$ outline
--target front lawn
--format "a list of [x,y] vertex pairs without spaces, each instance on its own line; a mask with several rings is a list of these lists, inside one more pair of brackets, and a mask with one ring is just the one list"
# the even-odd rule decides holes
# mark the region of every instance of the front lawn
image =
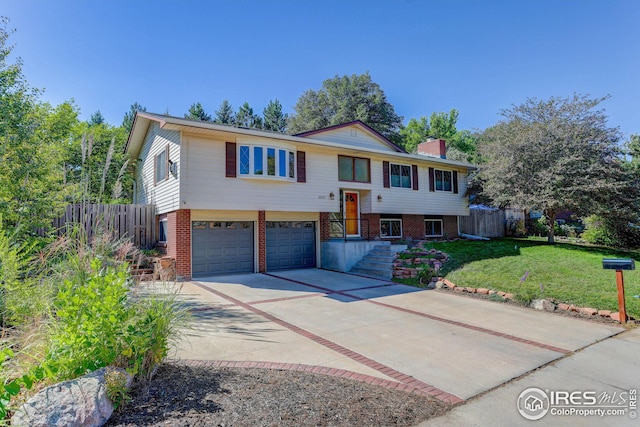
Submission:
[[[602,258],[609,257],[633,258],[640,262],[640,253],[616,251],[611,249],[563,243],[552,245],[543,242],[524,239],[499,239],[501,240],[480,241],[430,242],[425,244],[426,249],[435,248],[450,255],[450,259],[441,269],[440,274],[459,286],[480,287],[513,293],[521,299],[545,297],[554,298],[561,302],[599,309],[618,311],[615,271],[602,269]],[[633,296],[640,294],[640,270],[624,272],[627,314],[640,319],[640,299]]]

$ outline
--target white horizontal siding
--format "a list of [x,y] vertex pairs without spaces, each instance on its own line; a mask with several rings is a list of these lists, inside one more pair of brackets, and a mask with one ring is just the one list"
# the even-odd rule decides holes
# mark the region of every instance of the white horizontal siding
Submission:
[[[183,207],[194,209],[249,210],[308,212],[327,212],[340,210],[337,196],[333,201],[328,197],[331,190],[337,195],[338,185],[330,185],[332,173],[324,166],[325,158],[307,151],[306,168],[306,183],[262,178],[247,178],[243,177],[225,178],[225,142],[210,140],[192,136],[183,139],[187,148],[184,154],[189,157],[183,161],[188,164],[188,172],[182,175],[182,199],[187,202]],[[337,158],[332,180],[337,184]],[[270,140],[268,146],[277,146]]]
[[[376,157],[371,159],[371,168],[372,190],[370,204],[372,213],[448,215],[468,215],[468,203],[466,195],[467,179],[466,171],[458,170],[459,193],[455,194],[453,192],[429,191],[429,183],[428,170],[429,166],[444,170],[456,170],[436,165],[422,163],[418,165],[418,190],[392,187],[384,189],[383,180],[383,161],[387,160],[391,163],[411,165],[410,164]],[[364,214],[370,212],[363,209]],[[382,197],[378,202],[378,195]]]
[[389,145],[374,137],[359,126],[355,125],[321,132],[309,136],[310,138],[332,142],[351,145],[355,147],[367,148],[395,152]]
[[[144,142],[137,162],[136,187],[136,202],[142,204],[155,204],[157,215],[179,209],[179,180],[170,173],[168,180],[162,181],[154,185],[154,157],[169,145],[169,159],[180,167],[180,132],[162,129],[154,122],[149,129]],[[180,170],[178,170],[178,178],[180,175]]]
[[[350,155],[347,151],[324,151],[319,147],[299,147],[298,149],[306,152],[306,183],[301,183],[274,179],[238,177],[225,178],[225,141],[214,140],[199,136],[189,135],[183,137],[182,153],[181,196],[183,203],[180,207],[194,210],[253,211],[264,210],[276,220],[294,220],[313,219],[305,216],[298,218],[290,217],[290,212],[306,213],[313,212],[338,212],[340,204],[340,189],[360,191],[361,209],[363,213],[380,213],[454,215],[468,215],[467,199],[464,195],[466,191],[466,171],[458,170],[459,193],[429,191],[428,174],[429,162],[419,162],[419,191],[399,188],[384,188],[382,166],[385,159],[382,155],[371,156],[371,183],[358,183],[342,182],[338,180],[338,154]],[[253,140],[252,143],[278,147],[278,142]],[[291,142],[281,144],[286,148],[291,147]],[[434,164],[439,169],[453,170]],[[378,201],[377,195],[382,195],[382,200]],[[334,194],[334,200],[330,199],[330,193]],[[357,156],[367,157],[362,153]],[[281,212],[281,217],[274,216]]]

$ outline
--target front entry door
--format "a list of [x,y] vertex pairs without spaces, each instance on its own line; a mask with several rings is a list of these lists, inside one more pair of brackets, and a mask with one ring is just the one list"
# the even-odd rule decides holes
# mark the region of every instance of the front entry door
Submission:
[[345,192],[344,196],[345,226],[346,236],[360,236],[359,208],[359,193],[355,192]]

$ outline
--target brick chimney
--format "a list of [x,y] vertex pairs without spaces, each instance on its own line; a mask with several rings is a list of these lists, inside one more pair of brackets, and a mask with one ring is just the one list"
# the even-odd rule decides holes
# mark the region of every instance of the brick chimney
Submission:
[[441,139],[435,139],[431,138],[424,142],[418,144],[417,149],[417,153],[423,155],[442,158],[442,159],[446,159],[446,149],[445,140]]

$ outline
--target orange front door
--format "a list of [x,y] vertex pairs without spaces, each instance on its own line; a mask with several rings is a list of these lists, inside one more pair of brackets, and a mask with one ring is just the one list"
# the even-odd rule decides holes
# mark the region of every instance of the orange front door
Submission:
[[359,219],[358,199],[359,193],[345,192],[345,201],[344,205],[345,213],[345,227],[346,235],[359,235]]

